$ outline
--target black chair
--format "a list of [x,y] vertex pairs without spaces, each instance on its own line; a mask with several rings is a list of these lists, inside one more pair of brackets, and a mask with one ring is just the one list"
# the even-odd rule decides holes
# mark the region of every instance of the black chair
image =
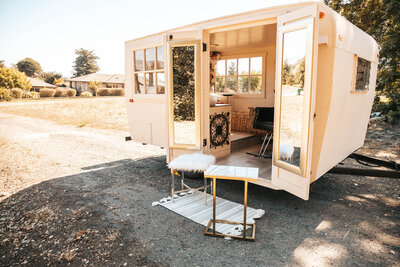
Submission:
[[265,153],[268,146],[273,136],[274,122],[274,107],[256,107],[255,110],[255,114],[253,124],[253,128],[255,129],[266,130],[267,132],[264,138],[263,137],[263,142],[258,154],[250,153],[248,152],[247,154],[253,155],[259,158],[271,158],[271,156],[265,156]]

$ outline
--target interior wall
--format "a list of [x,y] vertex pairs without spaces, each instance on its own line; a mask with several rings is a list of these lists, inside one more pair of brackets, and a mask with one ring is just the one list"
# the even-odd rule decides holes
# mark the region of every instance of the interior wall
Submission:
[[[272,46],[253,48],[242,50],[225,52],[221,52],[222,56],[225,56],[241,54],[256,53],[260,52],[266,54],[264,65],[265,72],[265,77],[263,77],[263,96],[257,95],[253,96],[249,95],[244,96],[236,95],[229,97],[229,102],[232,106],[232,111],[241,112],[248,112],[249,107],[274,107],[274,96],[275,74],[275,61],[276,45]],[[226,103],[226,98],[221,96],[221,100]]]
[[220,52],[222,57],[256,53],[261,53],[265,54],[264,68],[263,87],[263,95],[238,95],[230,96],[228,102],[226,97],[220,96],[222,102],[232,104],[232,111],[239,112],[248,112],[250,107],[274,107],[274,102],[276,47],[276,24],[272,24],[261,26],[232,31],[218,33],[210,35],[210,43],[219,46],[211,46],[211,50]]

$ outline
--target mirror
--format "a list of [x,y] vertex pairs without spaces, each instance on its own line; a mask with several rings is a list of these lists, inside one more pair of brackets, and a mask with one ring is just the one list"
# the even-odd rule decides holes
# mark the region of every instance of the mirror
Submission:
[[172,47],[171,55],[172,57],[172,66],[173,70],[172,75],[173,99],[173,105],[174,143],[178,144],[195,145],[196,137],[195,108],[196,105],[195,100],[195,83],[196,85],[195,76],[195,45],[189,45],[187,46],[180,46]]
[[279,137],[279,160],[300,168],[302,149],[304,110],[304,96],[305,66],[307,39],[307,29],[301,29],[295,31],[284,33],[283,38],[283,44],[281,88],[280,130]]

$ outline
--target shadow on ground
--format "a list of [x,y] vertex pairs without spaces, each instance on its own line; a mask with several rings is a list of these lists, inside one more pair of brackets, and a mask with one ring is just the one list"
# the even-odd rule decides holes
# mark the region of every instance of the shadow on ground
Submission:
[[[18,192],[0,203],[1,214],[0,219],[0,265],[34,264],[41,265],[69,264],[76,265],[170,265],[271,265],[275,266],[290,265],[397,265],[399,255],[399,184],[397,180],[333,175],[329,173],[312,185],[310,201],[304,201],[283,191],[275,191],[253,185],[249,187],[249,207],[265,209],[266,213],[257,223],[256,242],[233,241],[203,236],[204,227],[171,212],[160,206],[152,207],[151,203],[169,195],[169,171],[165,165],[165,156],[135,160],[128,159],[84,168],[84,173],[52,179]],[[242,202],[243,186],[240,182],[222,181],[218,183],[218,195],[231,201]],[[202,184],[202,180],[187,180],[194,186]]]

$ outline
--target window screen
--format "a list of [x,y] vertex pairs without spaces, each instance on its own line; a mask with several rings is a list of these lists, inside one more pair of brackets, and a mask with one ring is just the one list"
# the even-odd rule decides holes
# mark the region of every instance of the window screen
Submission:
[[362,58],[358,57],[357,64],[356,82],[355,85],[355,91],[367,91],[369,86],[369,80],[370,74],[371,62],[368,61]]

